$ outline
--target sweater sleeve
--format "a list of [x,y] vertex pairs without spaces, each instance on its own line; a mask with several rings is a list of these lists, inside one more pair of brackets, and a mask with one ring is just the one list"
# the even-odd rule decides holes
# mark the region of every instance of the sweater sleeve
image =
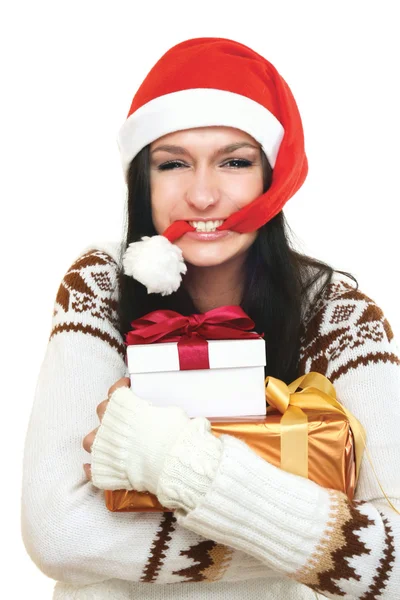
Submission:
[[118,296],[116,259],[98,246],[94,249],[83,252],[66,272],[59,287],[54,305],[50,336],[38,377],[25,441],[22,479],[21,524],[23,541],[30,558],[46,576],[69,584],[85,585],[114,578],[139,582],[147,557],[148,547],[159,526],[160,516],[156,514],[114,513],[105,507],[104,491],[93,487],[84,474],[83,465],[89,458],[82,445],[84,436],[99,425],[95,407],[107,397],[110,386],[127,374],[124,357],[125,349],[122,338],[117,328],[117,306]]
[[[354,600],[394,600],[399,598],[400,580],[400,516],[384,498],[367,459],[364,454],[355,500],[351,503],[343,493],[322,487],[311,481],[283,471],[263,460],[242,441],[229,435],[220,436],[222,448],[213,450],[203,440],[213,433],[187,430],[186,435],[178,440],[167,459],[159,482],[158,497],[165,506],[174,508],[178,523],[186,528],[255,557],[266,565],[330,598]],[[361,292],[343,288],[320,308],[310,327],[314,332],[304,350],[303,364],[308,370],[320,370],[334,383],[339,400],[355,414],[367,430],[367,445],[380,480],[393,505],[400,509],[400,354],[390,326],[379,307]],[[204,467],[213,460],[216,465],[212,474]]]

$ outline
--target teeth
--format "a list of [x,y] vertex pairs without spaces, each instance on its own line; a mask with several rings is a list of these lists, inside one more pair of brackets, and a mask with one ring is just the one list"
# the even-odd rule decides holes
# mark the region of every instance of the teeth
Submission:
[[223,220],[217,220],[213,221],[189,221],[189,224],[194,227],[197,231],[202,232],[208,232],[215,231],[217,227],[221,225],[223,222]]

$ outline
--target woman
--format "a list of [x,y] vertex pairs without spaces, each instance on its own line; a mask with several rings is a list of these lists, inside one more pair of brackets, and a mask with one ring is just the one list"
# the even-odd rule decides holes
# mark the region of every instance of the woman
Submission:
[[[198,38],[175,45],[154,66],[136,94],[118,140],[128,188],[128,230],[120,251],[111,243],[85,249],[66,273],[57,295],[49,344],[40,374],[25,449],[23,495],[23,538],[29,554],[43,572],[56,580],[54,599],[286,598],[303,599],[316,597],[395,600],[400,586],[400,479],[398,475],[400,359],[391,328],[380,308],[351,282],[351,276],[295,252],[288,243],[282,207],[302,185],[308,171],[301,122],[291,91],[271,63],[241,43],[219,38]],[[228,435],[216,438],[206,417],[189,418],[183,409],[153,406],[130,391],[123,341],[132,320],[161,307],[189,314],[233,303],[243,307],[267,341],[267,373],[289,382],[305,372],[318,371],[333,381],[339,399],[366,428],[369,450],[392,506],[386,500],[364,458],[354,502],[341,493],[281,470],[258,457],[243,441]],[[112,513],[105,508],[103,489],[150,490],[171,513]],[[81,468],[90,451],[92,464]],[[95,426],[95,408],[101,425]]]

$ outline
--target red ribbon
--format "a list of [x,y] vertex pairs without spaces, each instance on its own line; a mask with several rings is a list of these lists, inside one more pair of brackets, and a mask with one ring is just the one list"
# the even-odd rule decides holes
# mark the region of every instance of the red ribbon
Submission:
[[159,310],[151,312],[131,323],[133,330],[125,334],[126,345],[159,343],[177,341],[180,370],[209,369],[208,339],[251,339],[264,337],[253,331],[255,325],[253,320],[238,306],[223,306],[203,313],[184,316],[177,312],[170,310]]

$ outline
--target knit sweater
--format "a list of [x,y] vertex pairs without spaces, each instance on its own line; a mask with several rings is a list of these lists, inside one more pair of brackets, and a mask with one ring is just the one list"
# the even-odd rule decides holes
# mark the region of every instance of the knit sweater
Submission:
[[[243,441],[226,434],[217,439],[206,428],[190,427],[166,459],[159,487],[164,507],[174,507],[174,513],[114,513],[105,508],[104,491],[86,479],[82,466],[91,456],[82,448],[83,437],[100,425],[95,407],[106,398],[109,386],[128,374],[125,361],[125,348],[117,324],[119,256],[117,243],[106,243],[87,248],[78,256],[64,276],[55,299],[50,338],[40,370],[24,450],[21,517],[22,536],[28,554],[42,572],[57,581],[52,600],[161,600],[206,598],[251,600],[329,598],[353,600],[400,599],[400,515],[388,505],[364,455],[354,501],[350,502],[343,493],[324,488],[311,481],[281,470],[259,457]],[[317,302],[305,315],[300,353],[299,374],[317,370],[332,380],[339,400],[360,420],[366,430],[369,451],[379,478],[391,502],[400,510],[400,353],[391,328],[381,309],[346,277],[337,273]],[[113,405],[128,416],[128,407],[120,394]]]

